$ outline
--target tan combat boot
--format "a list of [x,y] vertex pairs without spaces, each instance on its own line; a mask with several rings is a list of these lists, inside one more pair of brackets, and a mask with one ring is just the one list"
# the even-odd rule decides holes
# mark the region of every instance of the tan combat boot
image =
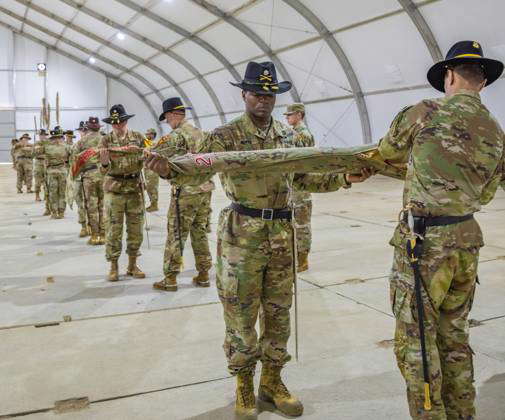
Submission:
[[282,381],[280,374],[282,367],[269,364],[263,363],[258,394],[258,398],[264,401],[274,404],[276,408],[284,414],[290,416],[297,417],[303,415],[303,406],[299,399],[292,395]]
[[43,212],[43,216],[47,216],[51,215],[51,213],[49,209],[47,208],[46,207],[44,214]]
[[209,275],[208,272],[199,272],[198,275],[193,278],[193,284],[198,287],[209,287],[210,285]]
[[118,261],[116,260],[111,260],[110,263],[111,263],[110,270],[107,280],[111,282],[116,282],[119,280],[118,269]]
[[308,258],[308,254],[306,253],[299,253],[298,256],[298,265],[297,272],[304,272],[308,270],[309,269]]
[[35,192],[31,189],[27,189],[27,193],[32,194],[30,193],[34,193]]
[[236,401],[235,406],[235,420],[250,420],[257,419],[258,413],[256,407],[256,399],[254,393],[254,380],[253,382],[254,375],[251,373],[242,373],[237,375]]
[[42,201],[40,197],[40,193],[41,192],[37,191],[35,193],[35,201],[39,201],[38,202]]
[[154,283],[153,286],[154,289],[166,291],[170,291],[174,292],[178,290],[177,279],[176,281],[176,276],[174,273],[173,275],[169,275],[165,276],[164,280],[157,282]]
[[103,235],[102,233],[98,235],[98,245],[104,245],[105,243],[105,238],[104,233]]
[[126,275],[128,276],[132,276],[135,278],[144,278],[146,277],[145,273],[140,270],[136,263],[137,257],[138,256],[133,256],[129,255],[129,261]]
[[79,238],[83,238],[89,236],[89,232],[87,226],[84,224],[80,225],[82,226],[79,234]]
[[93,233],[92,233],[90,238],[87,242],[88,245],[94,246],[99,245],[99,236],[97,234]]
[[155,212],[159,210],[158,205],[158,203],[156,202],[152,202],[148,208],[145,210],[148,212]]

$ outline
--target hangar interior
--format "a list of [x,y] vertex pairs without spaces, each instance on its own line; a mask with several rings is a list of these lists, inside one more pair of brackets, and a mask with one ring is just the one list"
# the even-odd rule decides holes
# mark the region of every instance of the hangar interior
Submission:
[[[112,105],[121,103],[134,115],[128,126],[141,132],[154,127],[159,136],[170,133],[170,126],[157,120],[164,99],[176,96],[192,107],[187,119],[207,132],[244,113],[240,90],[228,83],[242,80],[248,61],[273,61],[280,79],[293,82],[293,90],[278,96],[273,116],[283,122],[287,104],[304,102],[307,124],[319,147],[347,147],[378,143],[401,108],[440,95],[426,81],[427,68],[443,59],[450,46],[462,39],[479,40],[487,56],[505,61],[505,33],[501,30],[505,4],[498,0],[342,0],[0,0],[0,230],[2,235],[0,282],[0,418],[53,419],[233,419],[234,381],[227,371],[223,350],[224,324],[212,270],[210,289],[195,289],[190,283],[196,267],[190,245],[186,246],[178,293],[169,294],[153,290],[152,283],[163,277],[162,267],[170,184],[160,181],[160,211],[147,215],[150,247],[144,239],[141,260],[147,279],[121,278],[119,283],[107,283],[103,247],[90,247],[78,237],[77,210],[68,210],[64,220],[56,221],[42,216],[43,206],[27,194],[16,195],[16,172],[11,169],[10,141],[28,132],[33,139],[40,124],[43,97],[50,103],[50,124],[73,130],[90,116],[106,117]],[[402,182],[377,176],[348,190],[313,195],[311,268],[298,276],[298,327],[299,357],[286,367],[286,379],[305,404],[304,419],[404,419],[409,417],[404,384],[393,354],[394,321],[388,287],[393,251],[388,244],[402,206]],[[505,191],[499,190],[494,200],[478,215],[487,245],[481,250],[480,281],[471,315],[471,345],[474,350],[478,419],[505,420],[505,287]],[[482,100],[501,124],[505,124],[505,82],[502,78],[482,92]],[[210,242],[215,261],[218,213],[229,203],[216,177],[217,190],[213,196]],[[259,419],[285,418],[270,407],[263,407]],[[295,339],[292,334],[288,350],[295,353]]]

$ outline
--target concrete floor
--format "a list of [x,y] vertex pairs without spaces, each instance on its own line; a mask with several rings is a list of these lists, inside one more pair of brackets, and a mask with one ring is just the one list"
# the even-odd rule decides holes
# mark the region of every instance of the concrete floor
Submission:
[[[141,266],[148,275],[146,280],[123,279],[114,285],[103,280],[107,269],[102,247],[89,247],[79,238],[75,211],[68,211],[65,220],[52,220],[42,216],[43,204],[34,202],[34,195],[15,194],[14,172],[7,166],[0,166],[0,367],[0,419],[14,415],[36,420],[57,419],[133,420],[138,419],[233,419],[234,381],[228,376],[222,349],[224,326],[215,288],[195,289],[190,284],[194,266],[190,248],[185,257],[185,269],[180,278],[180,290],[174,294],[153,291],[151,283],[161,278],[168,186],[161,183],[162,211],[149,216],[151,249],[144,243]],[[301,275],[299,283],[300,361],[288,364],[285,376],[290,387],[305,403],[305,419],[409,419],[404,392],[404,383],[396,367],[392,351],[393,320],[388,301],[387,277],[393,252],[387,244],[401,204],[401,183],[378,177],[349,191],[315,195],[313,224],[314,242],[310,271]],[[475,351],[476,384],[478,388],[478,419],[497,420],[505,419],[505,194],[501,190],[496,199],[478,217],[485,233],[487,246],[482,250],[481,281],[471,318],[481,322],[472,331],[471,345]],[[215,252],[215,222],[220,208],[228,203],[220,190],[214,197],[212,247]],[[58,402],[76,398],[87,398],[83,409],[74,411]],[[284,418],[269,407],[262,407],[261,420]],[[123,273],[127,261],[121,260]],[[289,343],[293,353],[294,339]]]

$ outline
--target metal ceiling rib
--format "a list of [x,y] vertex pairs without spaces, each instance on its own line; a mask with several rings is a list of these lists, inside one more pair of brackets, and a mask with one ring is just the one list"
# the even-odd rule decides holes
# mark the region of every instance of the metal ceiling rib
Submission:
[[[66,26],[83,35],[103,45],[111,48],[117,52],[137,62],[144,62],[143,58],[136,55],[114,44],[110,41],[101,37],[71,22],[70,22],[43,8],[32,4],[31,8],[39,13],[56,21],[61,24]],[[173,78],[169,76],[166,72],[157,66],[151,65],[150,68],[157,73],[176,89],[179,94],[187,104],[193,108],[191,111],[195,124],[199,125],[199,119],[189,98],[181,87],[179,87]],[[142,80],[145,84],[146,79],[140,75],[113,61],[88,49],[85,49],[90,56],[94,56],[111,65],[118,68],[122,71]],[[67,43],[73,42],[57,34],[55,37]],[[19,3],[27,6],[30,0],[14,0]],[[146,83],[152,91],[157,89],[149,82]],[[49,33],[49,29],[43,27],[42,31]],[[84,48],[74,43],[78,49],[84,50]],[[158,98],[163,101],[161,94],[157,93]]]
[[431,29],[424,18],[419,10],[418,6],[411,0],[397,0],[413,22],[424,41],[432,57],[434,62],[437,62],[443,60],[443,57],[440,49]]
[[157,115],[151,104],[147,101],[142,93],[133,85],[127,81],[119,78],[116,76],[96,66],[93,66],[86,61],[79,58],[67,52],[47,43],[44,41],[32,35],[19,30],[12,26],[0,21],[0,25],[19,35],[39,44],[50,50],[54,51],[61,55],[66,57],[97,72],[104,74],[107,78],[115,80],[130,89],[146,106],[150,112],[161,133],[162,130],[158,120]]
[[[256,45],[270,58],[284,78],[288,80],[293,80],[284,65],[274,53],[270,47],[251,29],[232,15],[229,14],[205,0],[190,0],[194,3],[205,9],[210,13],[231,25],[241,32],[246,36]],[[300,97],[294,84],[290,92],[295,102],[300,102]]]
[[122,0],[118,1],[123,5],[142,14],[146,17],[175,32],[193,42],[194,42],[204,49],[217,59],[231,74],[236,81],[240,81],[241,79],[240,75],[231,63],[215,48],[207,42],[183,28],[157,15],[145,8],[137,4],[131,0]]
[[364,144],[368,144],[372,142],[371,126],[367,107],[363,92],[355,72],[350,62],[345,53],[335,38],[323,23],[311,10],[298,0],[282,0],[287,4],[297,11],[301,15],[316,29],[334,54],[342,67],[346,75],[352,90],[359,112],[361,123]]
[[[225,122],[225,114],[221,104],[214,90],[207,81],[192,64],[182,57],[169,49],[128,28],[93,10],[80,4],[73,0],[59,0],[64,3],[84,13],[125,34],[130,36],[135,39],[148,45],[159,52],[168,56],[178,62],[190,71],[193,75],[202,85],[205,90],[209,95],[220,116],[222,124]],[[164,71],[148,60],[140,58],[140,60],[136,60],[140,66],[149,64],[149,68],[153,69],[160,74],[159,70]],[[172,79],[171,84],[175,89],[177,83]],[[186,95],[185,101],[191,106]],[[138,12],[141,16],[145,14]],[[116,50],[117,46],[113,44]]]

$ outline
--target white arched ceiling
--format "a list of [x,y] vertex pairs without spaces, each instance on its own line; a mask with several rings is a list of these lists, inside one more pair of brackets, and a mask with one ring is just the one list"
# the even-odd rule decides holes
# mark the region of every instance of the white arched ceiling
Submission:
[[[319,138],[319,143],[341,145],[376,141],[382,135],[397,108],[424,97],[437,95],[426,83],[426,69],[456,41],[462,39],[478,39],[487,47],[488,54],[505,60],[505,34],[499,30],[505,9],[505,2],[497,0],[359,0],[336,2],[320,0],[2,0],[0,4],[0,22],[14,28],[18,33],[31,36],[134,88],[150,108],[158,112],[163,98],[177,94],[194,107],[193,118],[206,129],[233,117],[243,109],[239,90],[229,85],[230,80],[241,80],[247,61],[274,61],[280,78],[290,80],[295,84],[291,94],[278,97],[276,115],[282,116],[282,108],[292,100],[300,100],[307,104],[308,121]],[[115,38],[119,31],[127,37],[123,42]],[[502,93],[505,83],[500,82],[495,85]],[[91,55],[98,61],[92,65],[87,61]],[[494,103],[500,95],[488,95]]]

